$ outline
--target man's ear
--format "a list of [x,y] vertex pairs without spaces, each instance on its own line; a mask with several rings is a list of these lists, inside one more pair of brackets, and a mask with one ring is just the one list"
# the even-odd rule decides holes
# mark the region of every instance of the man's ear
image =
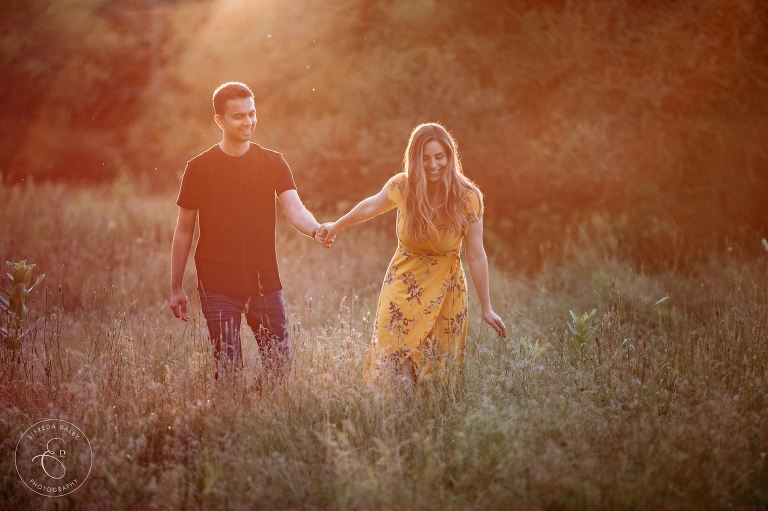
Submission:
[[214,120],[217,125],[220,129],[224,129],[223,122],[224,124],[224,119],[222,115],[218,114],[215,114],[214,116]]

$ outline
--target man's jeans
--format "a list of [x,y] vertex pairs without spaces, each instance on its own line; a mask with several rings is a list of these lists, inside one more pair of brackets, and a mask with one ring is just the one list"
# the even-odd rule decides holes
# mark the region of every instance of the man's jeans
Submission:
[[203,314],[206,320],[217,363],[216,379],[219,375],[219,369],[242,369],[243,363],[240,331],[241,315],[245,312],[247,322],[255,335],[260,352],[265,375],[270,379],[281,379],[290,369],[291,354],[289,348],[284,305],[281,290],[249,296],[236,296],[213,292],[199,291]]

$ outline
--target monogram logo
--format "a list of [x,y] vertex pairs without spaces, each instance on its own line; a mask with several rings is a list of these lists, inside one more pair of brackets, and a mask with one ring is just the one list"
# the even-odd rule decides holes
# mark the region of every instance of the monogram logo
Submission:
[[32,425],[21,435],[15,451],[15,463],[17,472],[22,482],[33,492],[49,497],[57,497],[66,495],[76,490],[84,483],[91,471],[93,454],[89,440],[80,428],[69,422],[58,419],[46,419]]

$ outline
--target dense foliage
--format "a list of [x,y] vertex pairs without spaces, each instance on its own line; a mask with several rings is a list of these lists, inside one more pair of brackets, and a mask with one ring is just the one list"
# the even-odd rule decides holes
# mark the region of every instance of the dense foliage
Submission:
[[585,226],[598,233],[609,227],[624,252],[647,262],[676,265],[713,248],[757,250],[768,226],[764,206],[768,201],[768,7],[760,0],[604,1],[505,2],[491,7],[467,1],[438,2],[427,0],[280,2],[272,0],[213,2],[112,2],[105,0],[15,1],[4,7],[0,37],[0,73],[7,93],[0,97],[0,170],[10,181],[28,178],[101,179],[121,174],[140,175],[155,185],[175,186],[186,159],[214,143],[219,134],[211,119],[210,92],[227,79],[247,82],[256,92],[260,120],[256,140],[283,152],[294,169],[302,194],[310,205],[327,210],[347,207],[366,193],[375,191],[399,166],[409,130],[420,121],[442,121],[459,139],[466,171],[487,194],[487,220],[494,242],[505,238],[521,260],[537,262],[544,253],[558,252],[566,226]]

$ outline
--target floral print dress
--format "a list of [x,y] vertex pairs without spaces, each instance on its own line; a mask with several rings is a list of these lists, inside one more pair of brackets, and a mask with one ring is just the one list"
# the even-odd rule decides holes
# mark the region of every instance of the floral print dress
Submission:
[[[378,301],[372,346],[364,365],[364,379],[370,381],[378,374],[384,363],[394,363],[396,368],[409,358],[417,376],[428,376],[440,369],[449,360],[458,365],[462,364],[467,335],[467,285],[460,258],[460,254],[464,231],[458,232],[453,228],[441,227],[439,239],[416,240],[405,228],[405,205],[406,175],[402,172],[392,177],[387,184],[388,197],[397,207],[397,228],[398,246],[386,272]],[[467,213],[469,221],[478,221],[479,202],[475,194],[467,190],[473,210]]]

